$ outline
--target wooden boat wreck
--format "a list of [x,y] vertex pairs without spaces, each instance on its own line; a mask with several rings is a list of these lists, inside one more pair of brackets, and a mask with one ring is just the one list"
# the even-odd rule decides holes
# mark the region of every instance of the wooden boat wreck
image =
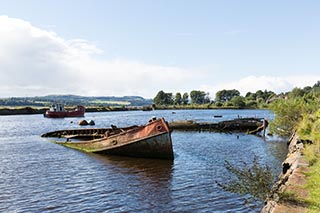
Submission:
[[137,157],[168,159],[172,159],[174,158],[172,146],[171,133],[167,122],[163,118],[159,119],[153,118],[145,126],[133,126],[121,128],[112,125],[112,128],[79,129],[73,130],[60,130],[43,134],[42,137],[58,138],[53,142],[64,146],[88,152],[104,154],[119,155]]
[[259,118],[238,118],[236,119],[223,121],[216,123],[202,122],[198,122],[191,120],[180,121],[176,121],[169,123],[169,126],[171,130],[194,131],[206,131],[229,132],[246,132],[250,134],[255,134],[264,130],[267,128],[268,124],[267,120]]

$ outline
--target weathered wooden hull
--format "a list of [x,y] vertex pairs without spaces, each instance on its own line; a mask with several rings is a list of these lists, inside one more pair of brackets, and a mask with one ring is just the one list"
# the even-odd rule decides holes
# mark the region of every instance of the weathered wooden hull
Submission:
[[[91,129],[69,130],[63,130],[44,134],[43,137],[59,137],[67,140],[65,141],[53,141],[56,143],[68,147],[88,152],[104,154],[119,155],[138,157],[169,159],[174,159],[173,153],[171,135],[168,125],[163,118],[150,122],[144,126],[134,126],[125,128],[107,129]],[[90,140],[75,141],[79,139],[88,139]]]
[[177,121],[169,123],[170,129],[172,130],[193,131],[208,131],[229,132],[243,132],[252,133],[254,134],[260,131],[261,131],[267,127],[264,123],[263,119],[255,118],[238,118],[240,119],[236,119],[223,121],[216,123],[199,123],[191,120],[183,121]]

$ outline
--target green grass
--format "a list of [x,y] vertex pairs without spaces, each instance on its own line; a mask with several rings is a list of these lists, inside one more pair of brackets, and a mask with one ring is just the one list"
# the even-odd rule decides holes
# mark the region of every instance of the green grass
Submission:
[[299,124],[298,133],[301,139],[307,139],[312,141],[312,144],[306,144],[303,153],[309,163],[309,168],[311,170],[306,173],[307,178],[307,182],[305,186],[308,192],[308,196],[304,200],[308,205],[308,212],[320,212],[320,159],[319,161],[320,155],[320,109],[315,113],[311,114],[307,114],[303,116],[303,120]]
[[305,199],[306,201],[309,205],[308,210],[309,208],[309,212],[320,212],[320,164],[319,157],[320,157],[319,153],[320,147],[319,148],[319,143],[315,143],[315,144],[307,146],[304,153],[307,158],[311,164],[310,169],[310,171],[306,173],[307,177],[308,177],[307,182],[305,186],[308,192],[308,196]]
[[102,104],[113,105],[130,105],[130,102],[124,101],[107,101],[97,100],[96,101],[92,101],[88,102],[91,104],[104,105]]

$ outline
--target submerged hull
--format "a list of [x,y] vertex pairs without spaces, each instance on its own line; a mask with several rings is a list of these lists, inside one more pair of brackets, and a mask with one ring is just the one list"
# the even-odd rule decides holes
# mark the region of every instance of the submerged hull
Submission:
[[171,135],[167,122],[163,118],[149,122],[146,126],[136,126],[123,128],[103,129],[87,129],[58,131],[44,134],[43,137],[58,137],[63,139],[66,141],[53,141],[56,143],[72,148],[88,152],[104,154],[119,155],[137,157],[157,158],[166,159],[174,159],[172,146]]

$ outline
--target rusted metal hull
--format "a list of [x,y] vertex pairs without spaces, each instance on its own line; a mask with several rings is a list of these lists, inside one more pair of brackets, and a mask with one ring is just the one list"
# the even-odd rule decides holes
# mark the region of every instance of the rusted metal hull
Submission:
[[100,151],[96,151],[96,153],[106,154],[119,155],[137,157],[153,158],[168,159],[172,159],[174,158],[172,149],[170,133],[164,133],[164,134],[151,137],[136,141],[131,143],[124,146],[115,147],[111,149],[108,149]]
[[174,159],[173,153],[171,135],[167,122],[163,118],[149,122],[146,126],[135,126],[123,128],[86,129],[70,130],[62,130],[44,134],[42,137],[57,137],[67,140],[65,141],[54,141],[55,143],[72,148],[88,152],[104,154],[120,155],[138,157],[140,157],[170,159]]

